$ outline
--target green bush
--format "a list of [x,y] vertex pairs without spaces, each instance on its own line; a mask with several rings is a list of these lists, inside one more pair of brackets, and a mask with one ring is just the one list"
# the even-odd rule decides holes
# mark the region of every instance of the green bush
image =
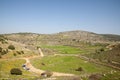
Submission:
[[22,75],[22,71],[18,68],[12,68],[10,72],[12,75]]
[[75,69],[75,71],[83,71],[82,67],[77,68],[79,69]]
[[15,49],[14,45],[10,45],[9,44],[8,49],[15,50]]
[[105,51],[104,48],[101,48],[100,50],[101,52]]
[[16,51],[17,54],[21,55],[21,52],[20,51]]

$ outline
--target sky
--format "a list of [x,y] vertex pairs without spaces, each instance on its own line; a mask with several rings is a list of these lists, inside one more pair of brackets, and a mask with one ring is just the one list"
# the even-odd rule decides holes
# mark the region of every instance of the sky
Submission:
[[45,34],[49,34],[56,33],[60,32],[67,31],[79,30],[88,31],[100,34],[116,34],[120,35],[120,0],[0,0],[0,34],[24,32],[28,32]]

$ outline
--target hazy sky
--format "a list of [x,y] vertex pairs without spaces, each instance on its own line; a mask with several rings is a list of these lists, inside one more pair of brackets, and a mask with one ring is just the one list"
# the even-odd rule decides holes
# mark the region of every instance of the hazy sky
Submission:
[[0,33],[9,33],[24,32],[43,33],[53,33],[65,31],[78,30],[82,30],[89,31],[97,33],[102,33],[119,34],[120,36],[120,0],[0,0]]

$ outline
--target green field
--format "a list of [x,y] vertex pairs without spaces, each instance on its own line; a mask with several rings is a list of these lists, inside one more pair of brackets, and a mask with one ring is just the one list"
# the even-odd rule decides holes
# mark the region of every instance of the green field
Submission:
[[44,45],[40,47],[45,48],[51,49],[57,52],[57,53],[64,54],[83,54],[93,52],[97,49],[101,48],[101,46],[90,46],[86,45],[88,46],[78,47],[66,46],[60,45],[52,46],[46,45]]
[[[86,74],[87,72],[87,74],[91,73],[89,74],[94,73],[98,73],[110,71],[111,69],[106,67],[95,64],[82,60],[78,57],[70,56],[47,56],[45,57],[44,57],[40,59],[39,58],[35,59],[31,59],[31,63],[34,64],[32,65],[39,69],[41,69],[51,71],[61,72],[66,73],[70,73],[78,75],[82,74]],[[77,71],[74,69],[79,69],[77,68],[82,67],[83,71]],[[43,62],[45,65],[42,65]]]

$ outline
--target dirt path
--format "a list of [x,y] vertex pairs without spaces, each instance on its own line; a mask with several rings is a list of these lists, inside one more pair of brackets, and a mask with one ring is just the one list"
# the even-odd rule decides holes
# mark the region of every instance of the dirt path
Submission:
[[38,47],[38,51],[41,57],[44,57],[44,55],[41,49],[39,48]]
[[[36,73],[39,75],[44,72],[46,71],[35,68],[31,63],[30,60],[32,58],[36,58],[40,56],[32,56],[34,57],[26,58],[21,58],[25,60],[26,60],[26,64],[25,62],[27,68],[30,68],[30,70],[28,71]],[[57,72],[53,72],[53,75],[51,76],[76,76],[73,74],[61,73]]]

